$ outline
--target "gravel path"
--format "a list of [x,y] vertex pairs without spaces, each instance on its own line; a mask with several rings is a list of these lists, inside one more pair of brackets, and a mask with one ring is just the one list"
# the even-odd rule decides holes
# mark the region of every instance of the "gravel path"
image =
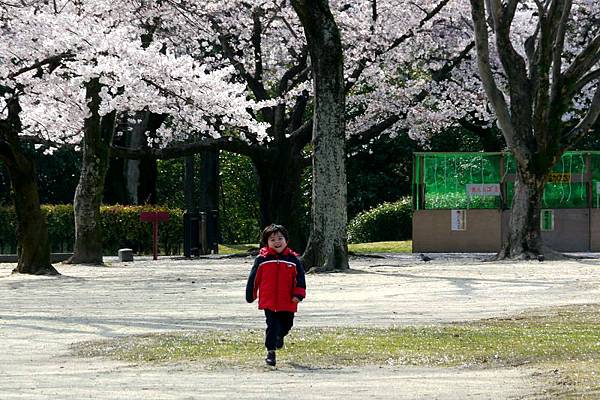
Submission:
[[[311,369],[282,359],[277,370],[264,369],[258,359],[256,369],[207,370],[189,363],[158,366],[140,365],[101,359],[74,358],[70,347],[77,342],[135,334],[204,329],[263,328],[263,317],[254,305],[246,304],[243,297],[246,278],[252,259],[222,259],[182,260],[162,258],[157,261],[138,257],[134,263],[119,263],[113,258],[105,258],[108,267],[56,265],[62,277],[39,277],[9,274],[14,266],[0,263],[0,399],[222,399],[228,398],[252,399],[289,398],[312,399],[498,399],[531,398],[541,390],[533,370],[525,368],[478,370],[404,367]],[[422,325],[511,315],[530,308],[582,303],[600,303],[600,259],[564,262],[484,263],[468,257],[434,255],[434,260],[426,263],[408,255],[381,259],[352,259],[350,272],[322,275],[307,275],[308,297],[301,305],[296,321],[297,327]]]

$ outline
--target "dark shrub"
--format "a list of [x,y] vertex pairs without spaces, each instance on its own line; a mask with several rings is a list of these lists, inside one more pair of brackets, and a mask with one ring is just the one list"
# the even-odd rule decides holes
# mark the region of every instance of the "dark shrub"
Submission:
[[359,213],[355,218],[351,220],[348,226],[348,239],[350,243],[357,243],[406,240],[410,239],[412,234],[412,203],[410,197],[405,197],[398,201],[391,203],[383,203],[372,209]]

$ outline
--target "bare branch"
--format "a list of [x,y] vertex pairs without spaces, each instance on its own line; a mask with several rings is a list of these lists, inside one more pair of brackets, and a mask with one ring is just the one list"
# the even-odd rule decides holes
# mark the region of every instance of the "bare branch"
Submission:
[[296,96],[296,101],[290,113],[289,120],[289,126],[294,130],[298,128],[302,125],[303,121],[304,114],[308,104],[308,91],[304,91],[298,96]]

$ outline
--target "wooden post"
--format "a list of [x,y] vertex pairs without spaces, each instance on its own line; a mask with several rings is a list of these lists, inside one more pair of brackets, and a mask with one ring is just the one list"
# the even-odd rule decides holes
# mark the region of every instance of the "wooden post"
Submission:
[[159,222],[167,222],[169,218],[168,212],[140,212],[140,221],[145,222],[152,222],[153,250],[153,259],[157,261],[158,251],[158,226]]

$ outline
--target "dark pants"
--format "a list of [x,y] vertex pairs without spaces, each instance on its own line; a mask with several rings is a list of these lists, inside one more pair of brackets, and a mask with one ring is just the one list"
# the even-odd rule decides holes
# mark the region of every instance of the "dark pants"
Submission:
[[268,350],[275,350],[279,338],[282,338],[288,334],[293,325],[294,316],[294,312],[282,311],[276,312],[265,309],[266,322],[267,326],[265,338],[265,345]]

